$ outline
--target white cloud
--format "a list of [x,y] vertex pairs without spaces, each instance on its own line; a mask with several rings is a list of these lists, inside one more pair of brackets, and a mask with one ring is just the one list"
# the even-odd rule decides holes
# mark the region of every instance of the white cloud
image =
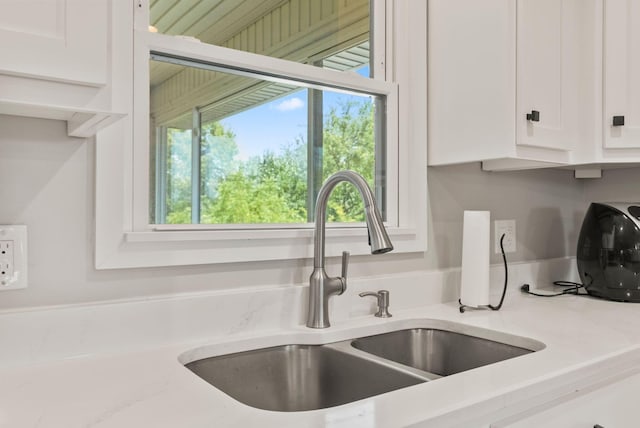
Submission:
[[275,109],[282,112],[295,110],[304,107],[304,102],[301,98],[294,97],[293,98],[287,99],[274,106]]

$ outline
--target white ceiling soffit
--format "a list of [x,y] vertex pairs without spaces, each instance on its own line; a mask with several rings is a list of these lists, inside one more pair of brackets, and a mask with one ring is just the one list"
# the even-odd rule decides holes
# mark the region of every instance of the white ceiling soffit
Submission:
[[[306,62],[314,62],[321,59],[324,68],[342,71],[354,70],[369,63],[368,20],[368,0],[351,0],[344,6],[340,6],[338,1],[296,0],[152,0],[150,6],[151,22],[161,33],[192,36],[209,43]],[[151,63],[152,111],[159,124],[171,123],[173,127],[183,122],[185,126],[190,127],[190,112],[193,107],[193,97],[184,97],[183,104],[175,94],[165,93],[168,87],[183,94],[198,92],[203,95],[203,90],[197,91],[192,88],[180,87],[180,73],[184,74],[184,67],[155,61]],[[209,99],[200,98],[195,102],[205,113],[204,121],[218,120],[287,95],[300,89],[294,86],[264,82],[250,84],[246,83],[236,85],[237,91],[231,94],[211,94]],[[281,26],[286,16],[291,40],[282,37],[277,44],[268,45],[268,41],[263,42],[256,37],[246,46],[236,46],[238,37],[250,27],[261,28],[267,33],[265,22],[274,22],[273,16],[267,20],[268,15],[278,15]],[[327,25],[335,25],[336,15],[340,14],[340,26],[348,21],[349,28],[341,28],[344,39],[340,40],[325,37]],[[163,99],[171,100],[170,109],[163,105]],[[185,83],[194,79],[184,79]]]
[[[203,116],[203,122],[207,122],[216,120],[220,120],[224,118],[272,101],[302,89],[300,87],[278,83],[265,82],[253,86],[243,91],[237,92],[233,97],[229,97],[215,102],[202,108]],[[368,51],[369,47],[369,43],[367,42],[348,50],[340,53],[328,58],[323,61],[323,67],[330,69],[342,71],[348,71],[357,69],[369,63]]]

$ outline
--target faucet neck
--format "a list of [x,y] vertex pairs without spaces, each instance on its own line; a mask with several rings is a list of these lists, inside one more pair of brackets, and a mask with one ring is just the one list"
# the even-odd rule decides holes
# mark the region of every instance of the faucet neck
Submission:
[[352,171],[341,171],[334,174],[325,181],[318,194],[316,202],[315,213],[314,252],[314,268],[319,269],[324,269],[325,263],[325,242],[326,212],[327,202],[331,193],[337,184],[343,181],[351,182],[359,191],[363,200],[367,224],[369,227],[372,208],[376,211],[374,197],[371,190],[365,180],[358,174]]

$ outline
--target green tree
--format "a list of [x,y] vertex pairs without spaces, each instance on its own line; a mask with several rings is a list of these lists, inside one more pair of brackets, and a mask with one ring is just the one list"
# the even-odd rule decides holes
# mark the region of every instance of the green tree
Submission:
[[201,126],[201,144],[200,148],[201,158],[201,174],[200,191],[203,203],[205,203],[205,199],[215,199],[218,185],[228,174],[237,170],[239,163],[236,159],[239,151],[235,138],[235,134],[218,122],[210,122]]
[[[307,187],[306,146],[301,138],[283,147],[281,154],[277,155],[270,151],[265,152],[262,156],[251,159],[248,165],[249,176],[256,186],[262,187],[264,191],[269,191],[282,196],[286,207],[284,211],[289,222],[305,222],[307,213],[306,201]],[[290,213],[294,213],[294,218],[290,217]]]
[[215,223],[228,224],[283,223],[295,222],[297,218],[296,213],[289,209],[284,196],[279,190],[274,180],[267,180],[257,184],[241,171],[229,174],[219,186],[217,199],[210,209],[210,216]]
[[[361,174],[373,189],[374,184],[375,162],[374,115],[372,102],[367,100],[363,101],[347,100],[330,109],[324,122],[323,145],[323,180],[339,170],[353,170]],[[364,215],[362,199],[357,189],[350,184],[340,183],[333,191],[328,202],[327,217],[330,221],[343,222],[364,221]]]
[[[167,128],[167,149],[168,153],[167,176],[167,209],[166,222],[170,224],[191,224],[192,160],[192,135],[191,130],[183,130],[175,128]],[[237,169],[237,164],[234,160],[238,153],[238,149],[234,133],[226,128],[218,122],[210,122],[202,126],[200,151],[201,171],[200,192],[203,211],[210,205],[217,195],[217,187],[227,174]]]
[[283,152],[279,156],[269,151],[248,161],[232,174],[226,176],[219,186],[218,196],[208,209],[208,220],[213,223],[298,223],[306,221],[306,184],[305,149],[299,141],[283,148]]
[[161,177],[166,180],[166,222],[170,224],[186,224],[191,223],[191,130],[184,130],[176,128],[167,128],[167,177]]
[[[201,143],[201,222],[217,224],[302,223],[307,220],[307,145],[303,137],[283,145],[279,154],[269,151],[243,162],[237,159],[239,152],[234,133],[216,121],[203,126]],[[344,168],[357,171],[373,186],[375,162],[375,151],[373,105],[369,100],[360,101],[346,100],[331,108],[324,119],[323,148],[323,179]],[[170,206],[168,210],[167,221],[171,223],[190,223],[191,204],[190,159],[191,136],[188,130],[169,135],[171,188]],[[357,189],[350,185],[340,184],[334,189],[328,203],[328,221],[348,222],[364,220],[363,205]]]

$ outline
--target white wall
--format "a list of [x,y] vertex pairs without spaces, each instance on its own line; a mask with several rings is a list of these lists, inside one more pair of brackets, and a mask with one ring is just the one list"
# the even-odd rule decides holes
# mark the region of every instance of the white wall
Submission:
[[[581,222],[587,207],[584,202],[584,181],[573,179],[573,171],[556,169],[551,169],[503,172],[483,172],[479,163],[429,168],[428,175],[430,220],[429,229],[430,251],[426,259],[429,270],[461,265],[462,222],[464,210],[490,210],[492,220],[516,219],[517,252],[507,255],[509,261],[529,261],[574,255]],[[501,263],[501,255],[492,252],[491,263]],[[493,227],[491,233],[493,239]]]
[[640,168],[625,168],[621,169],[604,170],[602,179],[595,179],[589,180],[585,190],[585,199],[587,203],[592,202],[640,202]]
[[[0,224],[27,224],[29,237],[29,288],[0,293],[0,309],[153,296],[173,293],[265,285],[305,283],[311,271],[309,260],[197,266],[193,267],[96,271],[93,267],[93,204],[94,142],[66,137],[64,122],[0,115]],[[460,262],[462,215],[464,209],[492,210],[493,219],[513,219],[517,220],[518,252],[509,256],[510,261],[543,259],[574,254],[576,236],[586,207],[583,182],[574,179],[571,171],[553,170],[489,173],[481,171],[479,164],[461,166],[429,168],[430,217],[428,254],[393,254],[353,257],[349,276],[356,277],[459,266]],[[329,274],[338,274],[337,260],[332,260],[328,267]],[[499,263],[499,256],[493,256],[492,263]]]

